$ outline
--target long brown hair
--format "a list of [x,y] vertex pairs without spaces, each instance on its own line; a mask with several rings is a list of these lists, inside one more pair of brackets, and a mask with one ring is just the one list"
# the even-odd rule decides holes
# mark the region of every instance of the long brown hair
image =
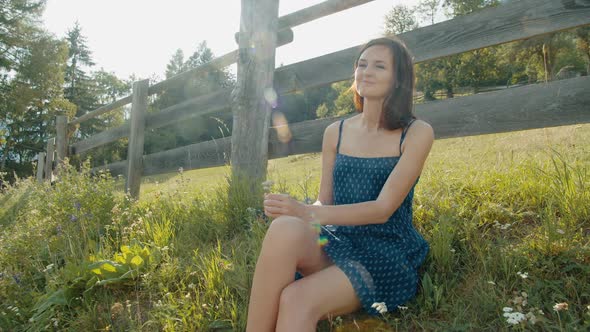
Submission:
[[[413,113],[413,96],[415,81],[415,76],[412,55],[402,41],[395,37],[385,37],[371,40],[361,49],[354,63],[354,70],[356,71],[359,59],[362,54],[367,48],[377,45],[381,45],[386,47],[390,50],[393,57],[393,66],[394,78],[387,97],[385,98],[379,126],[386,129],[391,130],[405,127],[411,120],[416,118]],[[363,97],[358,94],[355,81],[351,88],[354,95],[354,102],[357,112],[363,113]]]

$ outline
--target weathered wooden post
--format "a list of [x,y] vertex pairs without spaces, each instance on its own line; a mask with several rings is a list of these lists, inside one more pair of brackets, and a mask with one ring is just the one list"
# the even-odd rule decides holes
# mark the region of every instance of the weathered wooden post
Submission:
[[47,154],[45,160],[45,179],[47,179],[51,182],[53,179],[53,163],[54,159],[55,147],[56,138],[49,138],[47,142],[47,149],[46,147]]
[[62,163],[67,156],[67,148],[68,144],[67,139],[67,123],[68,119],[67,116],[61,115],[56,117],[56,141],[57,163],[58,165]]
[[140,184],[143,171],[144,133],[148,101],[149,80],[144,80],[133,83],[132,105],[130,123],[130,131],[127,161],[128,161],[127,170],[127,175],[125,188],[135,200],[139,198]]
[[231,163],[233,179],[247,179],[254,185],[261,182],[266,176],[268,157],[268,139],[271,105],[276,102],[277,94],[273,88],[273,78],[275,66],[275,52],[277,37],[279,0],[241,0],[241,15],[237,69],[237,83],[232,95],[233,128],[231,140]]
[[38,152],[37,163],[37,171],[36,178],[39,183],[43,182],[43,178],[45,163],[45,152],[40,152],[39,154]]

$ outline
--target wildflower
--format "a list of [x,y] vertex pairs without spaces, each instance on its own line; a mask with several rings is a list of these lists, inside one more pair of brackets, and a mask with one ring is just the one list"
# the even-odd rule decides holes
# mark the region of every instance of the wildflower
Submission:
[[487,283],[492,285],[496,285],[497,284],[493,281],[488,281]]
[[74,205],[75,209],[79,211],[81,208],[81,204],[79,202],[75,202]]
[[196,287],[195,284],[191,283],[188,285],[188,288],[193,289]]
[[558,233],[563,235],[564,233],[565,235],[565,231],[561,229],[558,229],[557,232]]
[[565,302],[561,302],[563,303],[556,303],[553,307],[553,309],[557,312],[564,310],[568,310],[568,304]]
[[272,185],[275,183],[271,180],[267,180],[262,183],[262,185],[264,192],[269,193],[271,191]]
[[76,222],[78,219],[78,217],[74,215],[71,215],[70,217],[70,221],[72,222]]
[[519,312],[507,312],[502,315],[507,318],[507,323],[514,325],[518,324],[521,322],[526,320],[526,319],[525,315]]
[[54,264],[49,264],[49,265],[45,267],[45,269],[41,272],[47,272],[51,270],[54,266]]
[[182,174],[184,170],[183,167],[179,167],[178,171],[181,175]]
[[380,314],[383,314],[387,312],[388,311],[385,302],[376,302],[372,304],[372,308],[376,309]]
[[453,248],[452,248],[449,250],[453,253],[454,253],[457,251]]
[[503,312],[508,313],[513,312],[513,309],[510,307],[504,307],[503,310]]
[[528,277],[528,272],[524,272],[524,273],[519,271],[518,273],[517,271],[517,275],[518,275],[523,279],[527,279]]
[[406,306],[397,306],[397,307],[400,311],[404,311],[408,309],[408,307]]

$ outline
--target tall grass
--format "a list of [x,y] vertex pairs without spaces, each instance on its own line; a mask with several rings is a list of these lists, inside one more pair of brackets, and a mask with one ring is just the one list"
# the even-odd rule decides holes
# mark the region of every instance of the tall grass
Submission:
[[[118,182],[106,174],[90,177],[87,164],[81,173],[69,168],[61,170],[61,180],[53,186],[23,179],[0,195],[0,331],[94,330],[113,331],[237,331],[244,330],[251,277],[268,222],[248,183],[242,183],[229,192],[227,167],[145,178],[139,202],[117,192]],[[565,331],[590,329],[590,150],[590,125],[574,126],[436,141],[415,193],[414,222],[432,247],[422,269],[418,295],[404,307],[375,318],[358,313],[321,322],[319,331],[466,330],[545,330]],[[269,166],[269,177],[275,182],[274,191],[289,193],[301,200],[314,201],[319,185],[319,153],[273,160]],[[512,325],[507,314],[522,313],[522,321]],[[205,176],[212,176],[215,183],[207,182]]]

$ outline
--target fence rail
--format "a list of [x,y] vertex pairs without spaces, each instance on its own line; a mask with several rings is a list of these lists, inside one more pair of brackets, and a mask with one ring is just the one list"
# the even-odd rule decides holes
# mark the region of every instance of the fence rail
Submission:
[[[416,105],[416,114],[433,125],[437,138],[473,135],[552,126],[590,121],[590,78],[583,77],[492,92]],[[573,0],[522,0],[504,4],[399,35],[414,55],[417,63],[487,47],[560,31],[590,24],[590,3]],[[231,138],[199,143],[136,158],[136,163],[125,161],[105,165],[114,174],[127,174],[128,178],[142,171],[144,175],[175,171],[180,167],[191,169],[221,165],[229,160]],[[336,52],[278,68],[274,74],[274,84],[278,94],[285,94],[316,86],[349,79],[352,75],[352,64],[362,44]],[[230,90],[220,90],[210,94],[194,98],[146,116],[142,123],[145,128],[154,129],[192,117],[231,108]],[[291,27],[370,1],[330,0],[279,18],[278,46],[294,39]],[[290,125],[294,140],[290,154],[317,152],[321,150],[321,139],[324,128],[335,119],[322,119]],[[148,95],[162,91],[171,85],[213,69],[224,67],[236,61],[238,51],[234,51],[201,66],[146,88]],[[133,137],[131,127],[128,123],[122,126],[102,132],[83,141],[74,143],[67,149],[70,154],[79,154],[123,137]],[[120,107],[132,101],[133,95],[104,106],[68,123],[73,125]],[[269,158],[282,156],[286,152],[272,131],[269,143]],[[140,163],[142,169],[130,174],[132,163],[135,170]],[[130,150],[138,151],[130,142]]]
[[[529,85],[473,95],[460,98],[453,98],[435,102],[416,105],[415,113],[420,118],[430,123],[435,129],[437,139],[506,132],[590,122],[590,77],[586,76],[553,82]],[[229,160],[230,146],[230,137],[221,139],[198,143],[144,156],[144,175],[151,175],[177,171],[181,167],[185,170],[224,165]],[[344,117],[305,121],[289,125],[294,140],[287,153],[291,155],[306,153],[320,152],[324,129],[333,122],[348,117]],[[269,140],[269,158],[285,157],[286,147],[277,137],[276,130],[272,130]],[[118,162],[101,167],[96,167],[95,171],[107,168],[115,175],[124,174],[126,162]]]

